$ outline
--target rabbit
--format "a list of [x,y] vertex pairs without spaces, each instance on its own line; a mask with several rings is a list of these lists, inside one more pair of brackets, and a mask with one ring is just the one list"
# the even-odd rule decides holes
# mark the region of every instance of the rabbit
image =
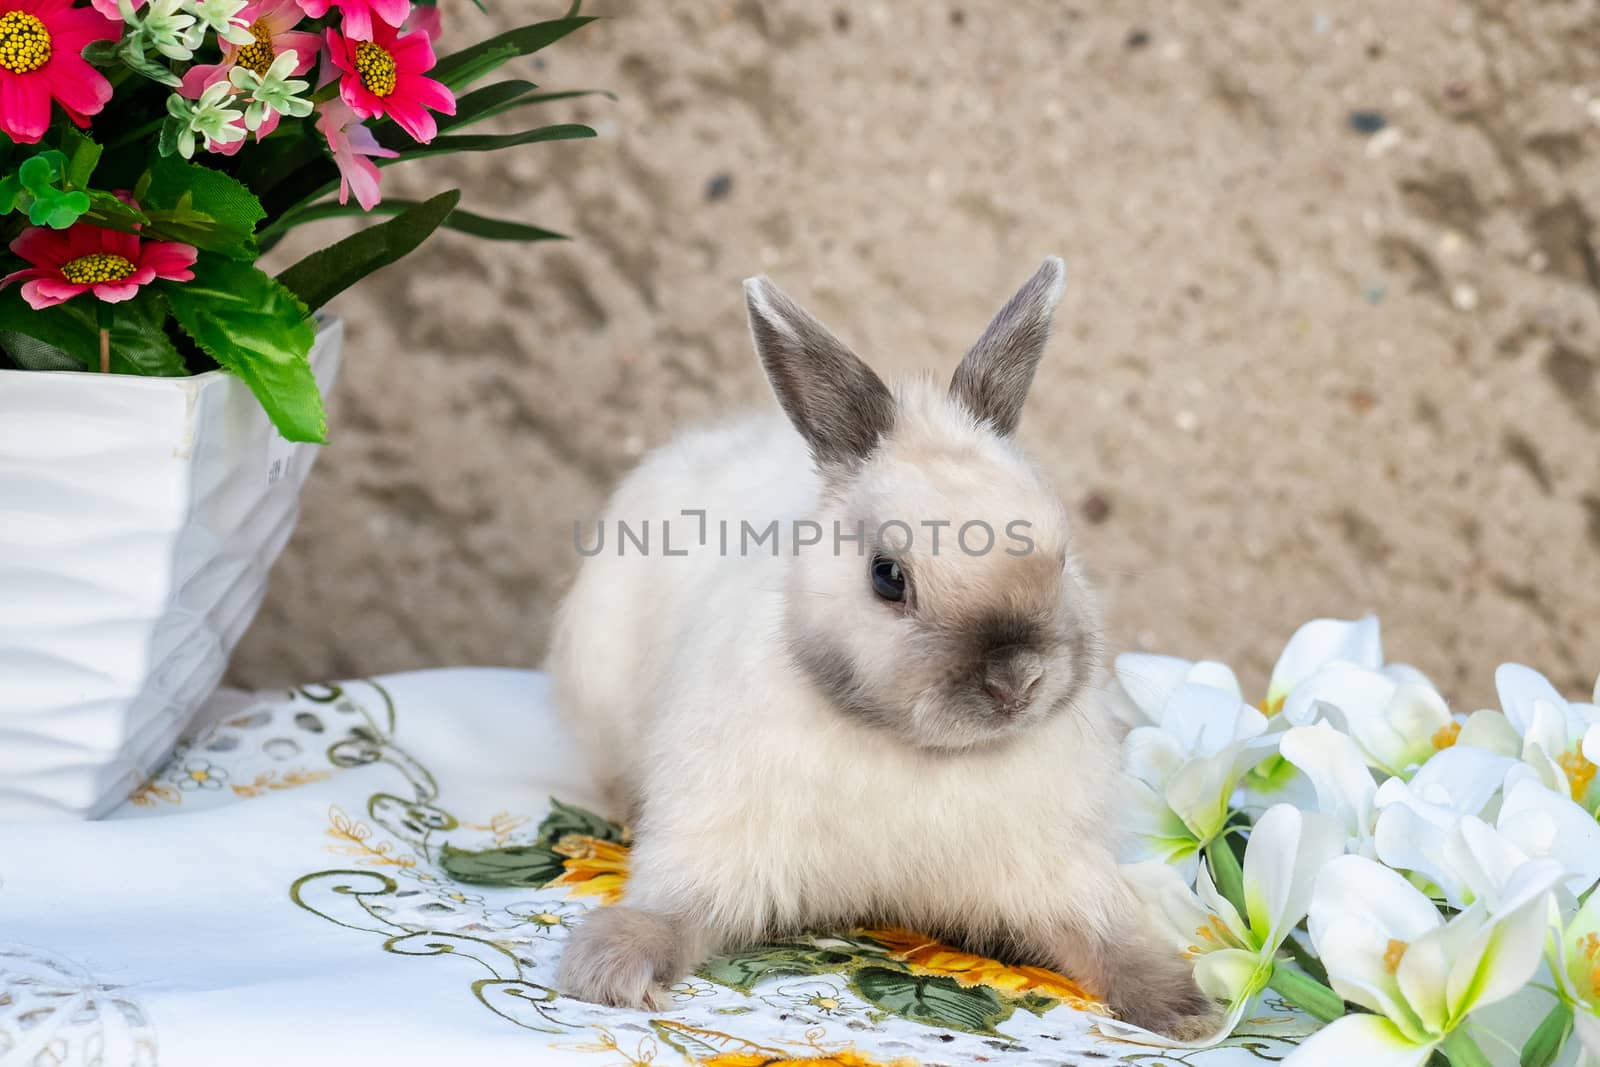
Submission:
[[[1183,1040],[1210,1031],[1218,1016],[1180,955],[1150,934],[1135,893],[1118,872],[1114,806],[1120,784],[1118,728],[1097,691],[1101,631],[1092,593],[1071,549],[1068,513],[1013,438],[1065,282],[1063,261],[1051,257],[998,313],[941,391],[927,375],[891,389],[840,341],[765,277],[745,282],[751,335],[781,410],[688,432],[648,455],[614,492],[604,516],[628,524],[634,537],[588,556],[559,612],[547,665],[558,701],[617,813],[636,829],[624,898],[589,915],[572,934],[559,964],[558,988],[582,1000],[629,1008],[664,1008],[664,988],[716,953],[788,933],[869,924],[906,926],[986,955],[1056,969],[1086,984],[1122,1020]],[[655,525],[653,550],[639,551],[638,529]]]

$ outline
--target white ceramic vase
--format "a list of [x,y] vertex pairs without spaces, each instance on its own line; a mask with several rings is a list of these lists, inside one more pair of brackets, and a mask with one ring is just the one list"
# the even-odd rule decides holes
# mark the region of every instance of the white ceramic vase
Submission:
[[[219,683],[231,653],[263,600],[269,569],[285,545],[297,517],[299,489],[317,454],[316,446],[290,444],[278,435],[247,386],[222,371],[175,379],[86,373],[0,370],[0,822],[96,817],[118,804],[167,757],[181,732]],[[325,395],[338,368],[343,330],[337,319],[320,322],[311,364]]]

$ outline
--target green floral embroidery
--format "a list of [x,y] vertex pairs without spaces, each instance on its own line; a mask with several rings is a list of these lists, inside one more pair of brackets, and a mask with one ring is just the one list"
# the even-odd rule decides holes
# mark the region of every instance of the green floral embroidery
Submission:
[[[627,828],[551,797],[549,811],[531,833],[522,829],[526,821],[502,811],[483,824],[465,823],[439,804],[439,790],[432,773],[394,743],[395,709],[388,693],[373,683],[384,704],[376,714],[357,704],[359,722],[327,748],[328,761],[340,769],[387,762],[404,776],[408,790],[370,795],[363,819],[331,808],[328,848],[360,865],[308,873],[293,883],[289,895],[300,908],[338,925],[379,936],[389,954],[469,959],[481,970],[469,988],[485,1007],[518,1026],[547,1033],[600,1035],[598,1043],[569,1046],[575,1050],[621,1052],[606,1027],[570,1017],[587,1009],[533,978],[532,945],[565,935],[586,908],[621,896],[631,840]],[[1067,978],[1038,968],[1010,967],[901,930],[857,930],[841,935],[820,935],[780,940],[709,961],[673,991],[682,1004],[722,988],[817,1027],[831,1021],[872,1029],[892,1018],[984,1038],[1000,1052],[1021,1050],[1017,1040],[995,1029],[1021,1011],[1040,1017],[1062,1005],[1097,1011],[1097,1003]],[[654,1035],[692,1064],[785,1052],[670,1020],[651,1019]],[[1287,1012],[1246,1026],[1228,1045],[1271,1063],[1285,1058],[1307,1027]],[[454,887],[451,882],[494,889],[565,890],[568,900],[526,900],[499,906]],[[1120,1061],[1158,1067],[1195,1063],[1198,1052],[1125,1045]],[[502,927],[475,922],[455,931],[418,920],[434,911],[499,917]],[[301,688],[297,696],[320,705],[351,700],[345,690],[332,686]],[[490,834],[496,847],[473,849],[450,842],[464,833]],[[734,1018],[757,1010],[747,1005],[708,1006],[709,1014]]]

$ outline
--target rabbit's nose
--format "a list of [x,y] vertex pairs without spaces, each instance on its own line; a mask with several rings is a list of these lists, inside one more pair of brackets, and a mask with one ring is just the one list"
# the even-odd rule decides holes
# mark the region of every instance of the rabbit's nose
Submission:
[[998,711],[1008,714],[1016,712],[1026,705],[1037,689],[1043,674],[1043,667],[1034,656],[1017,656],[1005,663],[991,666],[986,670],[983,689]]

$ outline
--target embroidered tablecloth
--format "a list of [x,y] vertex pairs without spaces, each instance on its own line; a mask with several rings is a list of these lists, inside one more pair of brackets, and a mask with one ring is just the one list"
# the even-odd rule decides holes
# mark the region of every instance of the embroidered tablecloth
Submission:
[[609,1010],[560,996],[552,987],[563,940],[585,912],[620,896],[628,862],[627,830],[602,818],[581,757],[551,708],[546,680],[534,672],[455,668],[258,694],[220,692],[166,767],[105,821],[0,827],[0,1065],[145,1065],[577,1063],[603,1067],[745,1067],[786,1062],[846,1065],[1179,1063],[1231,1067],[1283,1059],[1310,1024],[1269,998],[1226,1046],[1207,1050],[1165,1050],[1110,1040],[1092,1030],[1096,1003],[1066,977],[969,956],[904,930],[838,930],[717,959],[672,988],[672,1007],[656,1013]]

